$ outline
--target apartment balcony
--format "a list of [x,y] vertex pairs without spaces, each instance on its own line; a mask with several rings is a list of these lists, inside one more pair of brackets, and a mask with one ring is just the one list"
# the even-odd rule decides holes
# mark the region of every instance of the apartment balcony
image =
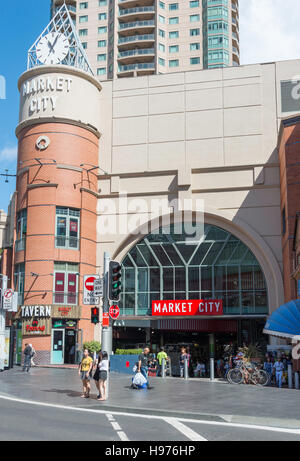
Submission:
[[[76,0],[66,0],[66,4],[67,8],[72,16],[76,15]],[[60,9],[64,2],[64,0],[53,0],[52,5],[52,15],[54,16],[58,11]]]
[[152,19],[155,13],[155,9],[154,6],[143,6],[145,7],[140,7],[121,9],[119,11],[119,21],[128,21],[130,20],[131,22],[143,20]]
[[238,55],[233,52],[232,57],[233,65],[235,66],[239,66],[240,64],[240,58],[238,53]]
[[153,74],[155,70],[155,65],[154,60],[153,62],[147,63],[140,63],[125,65],[119,65],[118,72],[118,76],[125,77],[130,76],[136,74],[137,76]]
[[119,3],[119,7],[123,9],[124,8],[128,8],[128,9],[132,8],[150,6],[154,6],[154,1],[152,0],[119,0],[118,3]]
[[233,54],[235,54],[239,59],[240,54],[239,49],[234,46],[232,46],[232,50]]
[[153,61],[155,54],[155,49],[153,48],[143,48],[139,49],[133,49],[119,52],[118,57],[118,63],[121,65],[125,64],[129,65],[130,64],[148,62]]
[[148,21],[142,21],[123,23],[119,24],[119,36],[132,35],[133,32],[137,33],[135,34],[143,35],[154,31],[155,24],[155,20],[150,20]]
[[123,37],[119,37],[118,42],[118,47],[120,52],[123,51],[137,48],[137,44],[139,48],[148,48],[153,47],[153,43],[155,42],[155,35],[153,34],[144,34],[142,35],[131,35]]

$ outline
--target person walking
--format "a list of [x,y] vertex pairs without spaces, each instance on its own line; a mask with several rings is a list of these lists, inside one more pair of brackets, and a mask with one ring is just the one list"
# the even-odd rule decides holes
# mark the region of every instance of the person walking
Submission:
[[31,367],[32,351],[32,349],[28,343],[25,343],[25,348],[23,352],[24,356],[23,372],[29,372]]
[[187,360],[187,366],[189,370],[190,355],[187,351],[185,347],[182,347],[181,349],[180,362],[179,360],[180,372],[180,377],[182,377],[184,376],[184,372],[185,360]]
[[270,356],[269,358],[268,356],[265,362],[264,363],[264,367],[263,365],[264,370],[268,373],[269,377],[269,381],[271,385],[272,382],[273,368],[273,364],[272,364]]
[[164,347],[161,347],[160,351],[157,355],[158,364],[157,371],[157,376],[162,376],[162,361],[164,358],[165,362],[165,367],[166,365],[167,360],[169,360],[167,353],[165,351]]
[[275,373],[276,379],[276,383],[277,383],[279,388],[282,388],[282,381],[283,375],[284,365],[282,362],[282,361],[281,357],[278,357],[276,362],[274,364]]
[[148,364],[149,360],[150,348],[147,346],[146,346],[143,351],[143,353],[139,355],[138,361],[137,372],[140,372],[147,380],[147,387],[149,387],[148,378]]
[[83,398],[89,398],[90,394],[90,378],[91,372],[93,368],[93,359],[90,357],[88,349],[83,350],[83,357],[81,362],[79,365],[79,369],[78,373],[81,378],[83,387],[83,394],[80,396]]
[[36,366],[34,362],[34,357],[36,354],[36,352],[32,344],[29,344],[29,346],[30,346],[32,350],[31,359],[31,367],[32,367]]
[[109,364],[108,353],[105,351],[101,352],[100,351],[99,359],[100,357],[99,366],[99,391],[100,397],[97,399],[100,401],[105,401],[106,399],[106,385],[108,376]]

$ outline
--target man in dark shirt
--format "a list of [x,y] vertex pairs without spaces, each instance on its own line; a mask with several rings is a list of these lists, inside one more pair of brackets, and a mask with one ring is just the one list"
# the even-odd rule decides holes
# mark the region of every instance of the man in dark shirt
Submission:
[[138,364],[138,372],[142,373],[142,374],[147,380],[148,382],[148,366],[150,349],[149,347],[145,347],[143,353],[139,355]]
[[29,372],[31,365],[31,359],[33,355],[33,353],[32,349],[29,344],[26,343],[25,346],[25,348],[23,352],[24,356],[24,362],[23,369],[24,373],[25,371]]

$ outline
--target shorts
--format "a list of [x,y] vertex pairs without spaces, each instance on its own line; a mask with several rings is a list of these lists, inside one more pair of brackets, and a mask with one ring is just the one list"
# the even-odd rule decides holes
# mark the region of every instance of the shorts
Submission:
[[88,372],[82,371],[81,372],[81,380],[91,381],[90,380],[90,376],[89,373],[87,378],[86,376]]
[[107,379],[107,371],[103,370],[101,371],[100,369],[99,378],[101,380],[106,381]]

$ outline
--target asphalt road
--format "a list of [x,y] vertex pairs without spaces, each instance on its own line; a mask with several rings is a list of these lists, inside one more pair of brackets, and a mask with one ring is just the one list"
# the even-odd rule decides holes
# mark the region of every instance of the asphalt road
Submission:
[[94,410],[90,408],[74,407],[68,407],[0,395],[0,441],[110,441],[114,442],[127,441],[151,441],[155,443],[161,441],[180,441],[184,442],[201,441],[300,441],[300,430],[269,427],[250,426],[241,424],[233,424],[229,422],[205,421],[200,419],[190,420],[179,418],[138,414],[122,414],[122,412],[108,412],[104,410]]

